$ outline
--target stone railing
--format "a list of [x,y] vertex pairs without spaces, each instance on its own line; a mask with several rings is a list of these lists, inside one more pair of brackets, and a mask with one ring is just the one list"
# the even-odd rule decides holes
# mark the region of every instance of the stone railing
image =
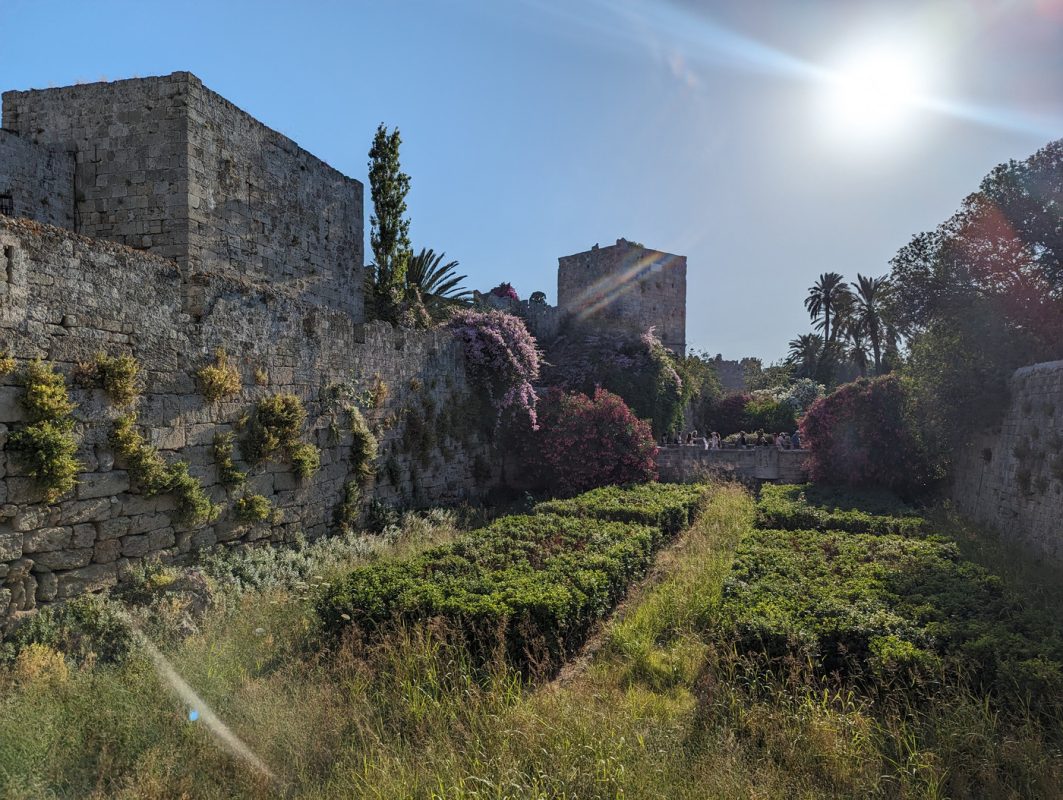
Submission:
[[749,481],[783,483],[801,483],[808,479],[805,464],[809,454],[807,450],[784,450],[771,446],[765,446],[742,449],[706,449],[702,446],[661,446],[658,457],[658,468],[661,482],[689,482],[708,474],[731,475],[739,480]]

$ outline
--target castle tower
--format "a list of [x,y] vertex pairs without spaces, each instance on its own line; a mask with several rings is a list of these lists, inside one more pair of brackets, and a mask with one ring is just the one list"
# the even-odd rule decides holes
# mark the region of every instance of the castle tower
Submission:
[[686,257],[651,249],[621,238],[612,246],[601,247],[559,258],[558,279],[558,304],[562,318],[570,324],[617,335],[636,336],[653,327],[664,345],[677,354],[685,355]]
[[[283,284],[321,305],[362,319],[363,187],[215,93],[189,72],[168,75],[40,90],[4,92],[0,140],[0,185],[0,196],[14,213],[69,227],[86,236],[107,239],[173,259],[190,274],[205,273],[269,284]],[[28,181],[55,195],[47,205],[22,190]],[[38,153],[55,153],[47,163]]]

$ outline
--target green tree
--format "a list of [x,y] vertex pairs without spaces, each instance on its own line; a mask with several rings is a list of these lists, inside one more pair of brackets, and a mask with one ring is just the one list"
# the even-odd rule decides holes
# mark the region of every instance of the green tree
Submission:
[[805,300],[805,306],[812,319],[823,332],[824,342],[833,342],[837,335],[836,326],[832,328],[832,318],[846,303],[849,297],[848,289],[841,274],[834,272],[822,273],[819,278],[808,290],[808,295]]
[[421,304],[433,319],[439,320],[447,309],[457,304],[466,304],[471,297],[471,292],[460,285],[468,276],[455,274],[458,263],[455,259],[444,264],[445,253],[435,254],[433,250],[423,248],[418,254],[410,258],[406,273],[407,302]]
[[851,330],[861,338],[866,335],[870,343],[874,361],[875,374],[881,374],[882,370],[883,329],[882,312],[882,305],[889,286],[888,276],[875,278],[863,276],[857,273],[857,282],[853,284],[853,309]]
[[786,362],[794,367],[798,378],[811,378],[815,376],[817,366],[823,346],[823,337],[817,334],[803,334],[788,342],[789,351]]
[[401,139],[398,127],[389,133],[382,122],[378,127],[369,154],[369,177],[371,198],[374,210],[371,219],[370,243],[375,262],[371,267],[372,289],[377,315],[395,321],[405,287],[407,267],[412,253],[409,237],[409,219],[405,217],[407,209],[406,198],[410,184],[410,177],[402,171],[399,158]]

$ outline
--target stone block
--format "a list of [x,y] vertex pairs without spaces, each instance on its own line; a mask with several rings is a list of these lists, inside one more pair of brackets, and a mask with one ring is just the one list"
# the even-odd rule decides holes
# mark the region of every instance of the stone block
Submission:
[[24,390],[16,386],[0,386],[0,421],[6,424],[27,422],[25,410],[21,402],[24,395]]
[[57,594],[59,599],[65,599],[92,591],[98,591],[114,585],[117,581],[117,570],[115,564],[94,564],[58,575],[58,589]]
[[102,497],[89,500],[64,502],[60,507],[60,513],[57,521],[63,524],[75,524],[104,521],[111,518],[118,504],[107,497]]
[[37,581],[36,600],[38,605],[50,602],[56,598],[58,590],[58,581],[55,573],[49,572],[42,572],[37,575]]
[[23,534],[23,552],[30,553],[51,552],[61,550],[69,547],[71,543],[72,527],[54,527],[42,528]]
[[114,496],[129,490],[130,484],[128,473],[124,471],[115,470],[107,473],[89,473],[79,476],[80,481],[77,491],[78,499],[88,499]]
[[115,562],[121,554],[122,548],[122,542],[118,539],[109,539],[96,542],[93,555],[93,562],[103,564]]
[[95,543],[97,534],[96,527],[93,523],[80,523],[73,526],[73,534],[71,540],[71,546],[77,548],[86,547],[90,547]]
[[125,535],[128,533],[130,522],[127,517],[118,517],[113,519],[97,523],[97,540],[103,540],[114,539]]
[[21,558],[23,551],[23,534],[20,532],[0,532],[0,562],[10,561]]
[[128,534],[132,535],[144,533],[167,527],[171,523],[168,515],[161,513],[145,514],[132,517],[129,520]]
[[60,571],[74,569],[88,565],[91,561],[93,556],[93,547],[77,549],[69,549],[58,551],[41,552],[34,555],[35,571],[46,570]]

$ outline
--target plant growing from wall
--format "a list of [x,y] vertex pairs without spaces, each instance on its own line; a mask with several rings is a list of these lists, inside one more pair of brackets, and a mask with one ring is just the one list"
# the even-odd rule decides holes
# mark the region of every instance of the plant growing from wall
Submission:
[[263,495],[252,493],[246,493],[236,500],[234,507],[235,516],[240,520],[246,522],[259,522],[271,519],[274,510],[270,501]]
[[247,475],[236,467],[234,460],[234,449],[235,435],[231,432],[215,434],[213,444],[214,456],[220,482],[228,488],[240,486],[246,481]]
[[75,487],[81,466],[75,457],[77,446],[73,433],[74,421],[71,415],[75,407],[69,397],[63,376],[55,372],[51,365],[34,360],[27,368],[25,375],[25,390],[22,402],[29,420],[29,425],[11,436],[11,444],[28,467],[29,473],[43,490],[47,502],[54,502]]
[[125,464],[134,480],[139,484],[145,495],[174,494],[177,500],[177,519],[188,525],[208,524],[217,518],[220,508],[211,502],[200,482],[188,472],[188,463],[179,461],[172,464],[166,462],[155,447],[148,444],[137,429],[135,414],[126,414],[115,421],[111,436],[111,442],[118,456]]
[[0,376],[5,376],[14,372],[16,368],[16,363],[14,358],[7,353],[0,354]]
[[135,358],[127,353],[113,358],[104,353],[98,353],[93,362],[94,370],[107,394],[118,406],[127,406],[137,399],[140,393],[139,379],[139,366]]
[[242,385],[238,368],[228,362],[228,356],[224,350],[220,349],[215,352],[215,362],[201,367],[196,373],[201,385],[202,393],[209,403],[239,394]]
[[350,460],[350,472],[352,479],[358,484],[362,484],[374,474],[374,461],[376,457],[378,444],[376,438],[370,430],[360,410],[353,406],[350,410],[350,428],[352,435],[352,442]]
[[248,425],[249,429],[244,446],[245,454],[250,462],[257,462],[280,455],[286,455],[292,463],[297,474],[304,479],[313,475],[320,467],[320,454],[316,446],[298,440],[306,421],[306,411],[300,399],[292,394],[274,394],[261,399],[256,405]]

